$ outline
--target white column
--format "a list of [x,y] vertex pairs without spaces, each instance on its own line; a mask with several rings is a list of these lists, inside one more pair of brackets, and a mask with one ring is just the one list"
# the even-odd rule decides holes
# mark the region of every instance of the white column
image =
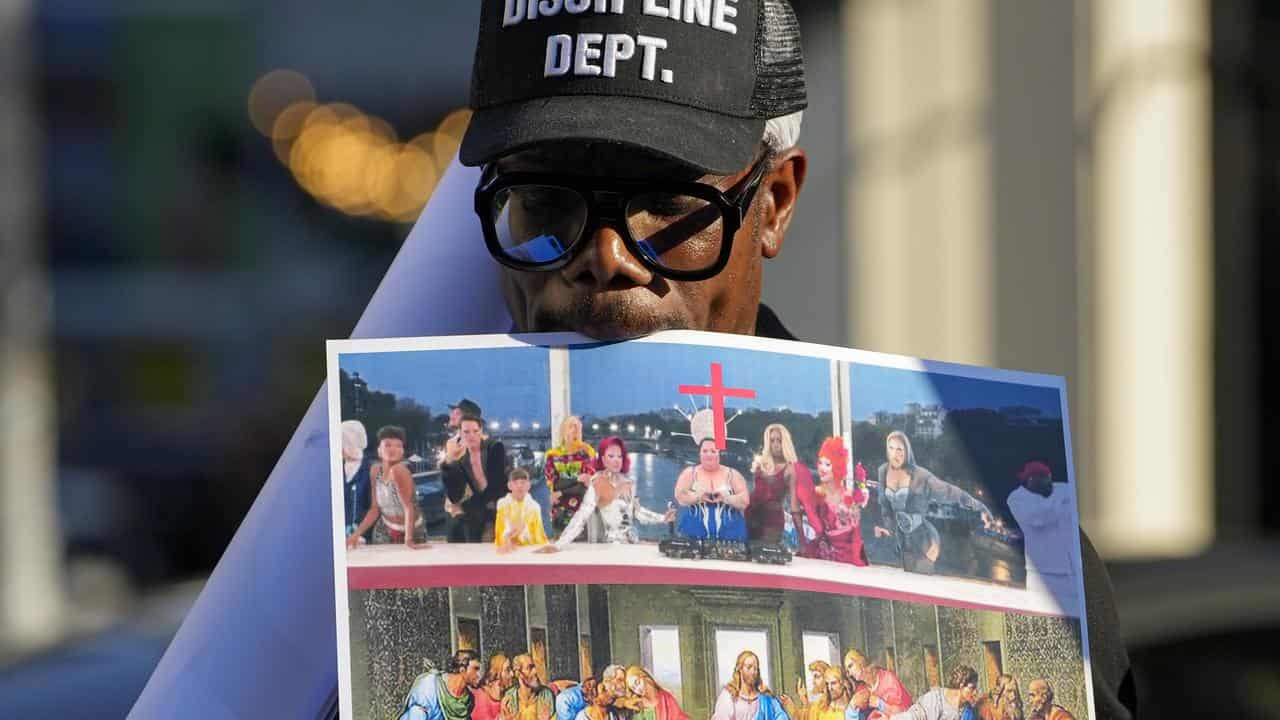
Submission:
[[847,0],[844,6],[847,92],[847,239],[851,244],[847,269],[850,334],[854,346],[881,351],[984,364],[994,359],[994,297],[990,208],[991,149],[987,123],[990,89],[990,0]]
[[1212,292],[1209,29],[1208,0],[1109,0],[1092,4],[1091,73],[1093,119],[1093,257],[1096,399],[1096,462],[1092,465],[1097,494],[1095,539],[1106,555],[1149,556],[1195,553],[1213,539],[1213,513]]
[[0,645],[20,652],[55,640],[63,628],[62,546],[56,502],[57,457],[49,332],[51,296],[46,272],[39,262],[38,217],[42,179],[37,151],[40,135],[29,88],[31,13],[26,0],[0,0],[0,289],[0,578]]
[[550,349],[549,370],[550,409],[551,415],[549,433],[550,439],[548,447],[553,447],[557,441],[561,423],[572,414],[571,408],[570,363],[570,354],[568,349],[564,347],[554,347]]

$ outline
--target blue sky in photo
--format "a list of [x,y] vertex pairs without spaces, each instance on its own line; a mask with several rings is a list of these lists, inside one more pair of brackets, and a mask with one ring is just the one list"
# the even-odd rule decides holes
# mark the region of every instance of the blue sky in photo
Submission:
[[348,373],[357,371],[372,389],[411,398],[430,407],[432,414],[448,413],[448,406],[466,396],[480,405],[487,420],[549,421],[549,350],[537,347],[501,348],[340,354],[339,366]]
[[[727,398],[726,407],[732,409],[774,409],[785,406],[795,412],[814,414],[831,410],[830,360],[759,351],[658,343],[611,344],[571,351],[572,409],[576,414],[609,416],[664,409],[679,404],[687,413],[690,409],[689,396],[678,393],[679,384],[710,385],[710,366],[713,361],[722,363],[725,386],[754,389],[757,393],[755,400]],[[699,408],[707,406],[708,397],[696,397]]]
[[1039,409],[1046,417],[1061,418],[1061,410],[1058,389],[942,374],[858,364],[854,363],[850,369],[853,419],[862,422],[877,411],[900,413],[907,402],[917,402],[925,405],[938,404],[949,410],[978,408],[995,409],[1011,406],[1029,406]]

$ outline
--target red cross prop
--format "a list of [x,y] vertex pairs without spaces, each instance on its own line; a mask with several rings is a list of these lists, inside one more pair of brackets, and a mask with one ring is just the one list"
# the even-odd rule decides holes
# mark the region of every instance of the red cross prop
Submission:
[[724,450],[727,446],[724,400],[728,397],[752,399],[756,397],[756,392],[750,389],[725,387],[723,380],[723,371],[721,363],[711,363],[711,385],[679,385],[678,389],[681,394],[710,396],[714,420],[714,437],[717,449]]

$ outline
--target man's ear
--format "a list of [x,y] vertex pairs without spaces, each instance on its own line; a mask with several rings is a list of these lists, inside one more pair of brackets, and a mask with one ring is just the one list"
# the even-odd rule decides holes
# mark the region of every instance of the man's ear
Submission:
[[772,169],[762,182],[758,194],[761,205],[759,224],[759,233],[762,254],[767,258],[772,258],[780,254],[807,171],[807,156],[803,149],[794,147],[783,152],[774,160]]

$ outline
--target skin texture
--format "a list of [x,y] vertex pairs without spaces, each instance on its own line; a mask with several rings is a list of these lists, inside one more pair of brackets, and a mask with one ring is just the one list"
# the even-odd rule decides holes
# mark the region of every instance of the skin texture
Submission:
[[[762,262],[780,253],[807,170],[805,151],[793,147],[773,159],[735,238],[729,265],[716,277],[696,282],[671,281],[654,274],[625,248],[620,230],[607,224],[586,229],[585,246],[568,266],[549,272],[523,272],[504,268],[503,292],[517,330],[527,332],[573,330],[602,340],[634,337],[665,329],[690,329],[753,334],[762,287]],[[497,162],[499,172],[559,172],[607,177],[656,178],[707,183],[726,191],[741,185],[750,170],[750,162],[731,177],[701,176],[682,165],[618,146],[582,143],[544,146],[516,153]],[[721,227],[718,221],[702,233],[718,233]]]

